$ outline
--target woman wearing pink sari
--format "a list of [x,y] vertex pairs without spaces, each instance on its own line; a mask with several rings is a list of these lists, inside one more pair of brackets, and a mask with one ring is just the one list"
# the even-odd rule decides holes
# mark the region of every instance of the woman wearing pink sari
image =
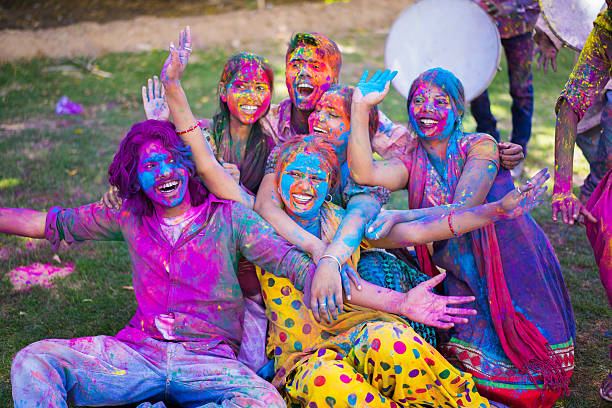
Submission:
[[[447,271],[446,293],[454,295],[472,295],[476,297],[473,306],[478,312],[466,325],[457,325],[441,343],[440,350],[447,359],[474,376],[479,392],[491,399],[516,407],[551,407],[558,398],[566,392],[573,365],[574,338],[575,332],[573,314],[558,261],[545,235],[529,215],[510,221],[505,221],[444,241],[434,243],[432,254],[426,246],[416,246],[422,271],[433,276],[438,273],[437,265]],[[369,82],[365,74],[358,85],[353,100],[349,157],[352,177],[362,185],[381,185],[392,190],[408,189],[410,211],[382,212],[369,229],[369,238],[384,236],[392,225],[435,214],[445,214],[451,231],[460,227],[453,223],[453,212],[491,201],[514,188],[508,172],[499,168],[497,147],[491,136],[484,134],[466,134],[461,131],[461,121],[465,108],[463,85],[451,72],[437,68],[424,72],[413,82],[407,101],[410,122],[419,139],[419,145],[412,153],[390,161],[373,163],[365,129],[367,108],[380,102],[386,96],[392,73],[377,73]]]

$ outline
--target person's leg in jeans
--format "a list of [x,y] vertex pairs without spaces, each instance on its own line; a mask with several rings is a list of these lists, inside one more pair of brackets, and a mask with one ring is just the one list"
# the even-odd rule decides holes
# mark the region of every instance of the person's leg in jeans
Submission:
[[13,361],[11,372],[12,390],[15,407],[67,407],[67,401],[76,406],[89,405],[112,405],[134,403],[160,395],[164,389],[164,379],[159,375],[160,369],[133,347],[113,337],[105,336],[98,336],[66,340],[62,339],[43,340],[29,345],[17,353]]
[[477,124],[476,132],[489,134],[494,137],[496,141],[500,142],[500,135],[496,127],[497,123],[496,119],[493,115],[490,108],[490,101],[488,95],[488,90],[486,90],[480,95],[470,102],[471,112]]
[[169,348],[168,384],[169,396],[172,401],[183,407],[192,408],[245,408],[249,407],[258,408],[284,408],[285,404],[277,390],[269,383],[257,376],[254,372],[241,362],[237,361],[234,353],[228,345],[221,344],[211,349],[198,349],[196,343],[176,344]]
[[528,33],[507,39],[501,39],[508,65],[508,71],[510,86],[510,94],[512,98],[512,105],[511,109],[512,117],[512,132],[510,140],[512,142],[521,145],[525,154],[527,154],[527,145],[531,136],[534,97],[532,79],[532,60],[534,48],[534,42],[531,33]]

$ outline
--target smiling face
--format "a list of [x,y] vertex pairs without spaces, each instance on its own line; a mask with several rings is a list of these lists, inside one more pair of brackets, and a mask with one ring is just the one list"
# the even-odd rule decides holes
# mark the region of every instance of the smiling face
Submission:
[[260,65],[252,61],[242,65],[238,71],[227,85],[221,83],[221,98],[223,102],[227,103],[231,115],[244,124],[252,124],[262,117],[269,108],[271,95],[269,80],[267,75]]
[[455,124],[456,116],[452,104],[448,95],[445,91],[433,83],[424,81],[417,87],[409,106],[409,114],[411,123],[415,130],[421,138],[428,140],[442,139],[448,137]]
[[144,193],[151,201],[156,209],[166,212],[183,204],[189,204],[189,194],[188,190],[189,172],[185,167],[179,164],[168,150],[163,145],[160,141],[154,140],[145,143],[139,148],[138,152],[139,158],[137,170],[138,174],[138,181]]
[[307,111],[312,111],[320,98],[332,85],[336,83],[337,77],[333,70],[329,57],[325,55],[321,49],[311,45],[298,45],[290,55],[288,55],[286,62],[286,83],[291,100],[295,107],[300,110]]
[[322,158],[315,154],[302,152],[298,154],[292,154],[281,171],[279,179],[279,192],[286,209],[289,214],[305,220],[318,216],[319,210],[324,201],[329,189],[329,172],[324,171]]
[[339,91],[333,90],[325,93],[316,105],[315,109],[310,115],[308,120],[309,126],[309,131],[311,135],[322,136],[332,144],[342,162],[345,156],[350,130],[350,121],[349,114],[345,111],[344,102],[344,98]]

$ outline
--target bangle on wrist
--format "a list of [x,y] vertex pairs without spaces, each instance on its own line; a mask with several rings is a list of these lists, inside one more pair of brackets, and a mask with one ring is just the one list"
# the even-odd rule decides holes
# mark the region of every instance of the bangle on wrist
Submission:
[[177,134],[180,135],[190,132],[194,130],[199,127],[199,122],[196,121],[196,123],[187,129],[185,130],[180,131],[176,131]]
[[326,255],[321,256],[319,260],[319,263],[322,259],[327,258],[329,258],[335,261],[338,265],[339,270],[343,269],[342,268],[342,265],[338,257],[328,254],[324,254]]
[[457,237],[461,234],[459,234],[454,230],[452,223],[452,215],[453,215],[455,211],[454,210],[449,212],[447,219],[449,228],[452,234],[456,237]]

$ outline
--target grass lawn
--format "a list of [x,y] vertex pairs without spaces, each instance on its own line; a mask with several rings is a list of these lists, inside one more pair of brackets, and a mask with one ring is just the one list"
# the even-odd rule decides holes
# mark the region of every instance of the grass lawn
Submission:
[[[159,72],[167,52],[155,51],[141,54],[115,54],[102,57],[96,62],[101,70],[112,73],[112,78],[100,78],[86,71],[56,68],[72,64],[67,60],[37,59],[0,66],[0,207],[27,207],[44,211],[54,205],[75,206],[98,200],[107,187],[107,169],[120,141],[132,123],[143,119],[139,90],[148,77]],[[123,327],[135,311],[128,255],[122,243],[86,243],[69,247],[63,245],[57,253],[61,262],[74,264],[76,272],[49,289],[35,288],[23,293],[13,292],[8,275],[13,268],[37,262],[58,265],[49,243],[13,237],[0,236],[0,359],[0,407],[11,407],[10,366],[13,355],[29,343],[46,338],[65,338],[115,333]],[[562,265],[576,315],[577,325],[576,369],[571,384],[572,395],[558,403],[560,407],[605,407],[597,394],[598,386],[611,364],[607,357],[607,348],[612,341],[612,312],[606,302],[588,242],[582,228],[551,223],[549,202],[533,212],[554,245]],[[552,169],[554,136],[554,103],[573,65],[573,53],[566,50],[560,54],[557,73],[544,75],[536,71],[534,82],[536,93],[534,129],[525,171],[530,174],[545,166]],[[201,117],[208,117],[215,112],[217,83],[225,58],[234,52],[228,48],[194,52],[183,82],[194,111]],[[338,39],[344,53],[343,81],[354,85],[364,68],[374,69],[381,66],[385,34],[356,31]],[[510,99],[504,66],[490,88],[491,102],[504,138],[510,133]],[[276,73],[275,101],[285,97],[283,65],[285,42],[266,42],[258,45],[255,50],[270,58]],[[54,105],[63,94],[84,105],[84,115],[73,117],[54,115]],[[404,100],[394,92],[383,104],[382,108],[393,120],[406,121]],[[575,167],[578,181],[587,174],[588,167],[582,157],[577,157]],[[391,207],[405,206],[405,195],[395,193]],[[474,121],[468,117],[464,122],[468,131],[474,128]]]

